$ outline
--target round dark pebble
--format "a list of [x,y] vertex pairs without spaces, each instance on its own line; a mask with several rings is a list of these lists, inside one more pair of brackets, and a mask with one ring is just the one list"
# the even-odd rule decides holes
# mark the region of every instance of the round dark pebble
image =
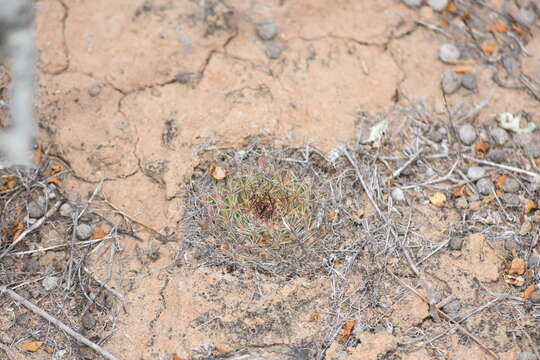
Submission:
[[96,97],[100,94],[102,89],[100,85],[98,84],[94,84],[96,85],[92,85],[88,90],[88,94],[92,97]]
[[481,178],[476,183],[479,193],[483,195],[489,195],[494,187],[493,183],[490,179],[486,178]]
[[92,228],[90,225],[86,224],[82,223],[84,224],[79,224],[76,229],[76,237],[80,240],[86,240],[90,238],[92,234]]
[[530,297],[530,301],[535,304],[540,304],[540,290],[537,290],[533,292]]
[[450,240],[449,245],[450,249],[455,250],[461,250],[463,245],[463,241],[464,241],[462,237],[454,237]]
[[507,178],[503,186],[503,190],[508,193],[515,193],[519,191],[520,189],[520,183],[516,180],[513,178]]
[[474,128],[472,125],[467,123],[467,124],[462,125],[459,129],[459,137],[462,142],[466,145],[471,145],[476,139],[476,133]]
[[476,75],[473,73],[465,73],[462,78],[461,85],[465,88],[469,90],[473,90],[473,91],[477,89],[477,82]]
[[268,58],[273,59],[278,59],[281,55],[283,51],[282,46],[276,43],[268,43],[266,46],[266,50],[265,52]]
[[94,316],[89,312],[87,311],[82,317],[82,324],[85,330],[90,330],[94,328],[96,324],[96,320]]
[[538,255],[532,255],[528,257],[527,263],[527,267],[530,268],[539,268],[540,266],[540,256]]
[[458,299],[454,300],[444,306],[443,305],[443,309],[446,313],[455,314],[460,310],[461,305]]
[[42,217],[45,213],[45,206],[43,205],[43,201],[31,201],[28,205],[28,215],[32,218],[38,218]]
[[505,145],[508,140],[509,140],[509,136],[506,130],[505,130],[501,128],[497,127],[491,130],[491,138],[494,140],[495,144],[501,146]]
[[263,40],[271,40],[277,35],[278,31],[278,27],[275,21],[271,19],[266,19],[262,21],[257,23],[256,24],[256,31],[258,36]]
[[504,201],[508,206],[513,207],[519,207],[520,205],[520,199],[518,195],[511,193],[505,193],[503,196]]
[[448,72],[443,75],[441,82],[441,87],[444,93],[448,95],[455,93],[461,86],[462,84],[462,80],[461,75],[457,74],[453,72]]
[[490,161],[498,163],[502,163],[506,161],[507,155],[505,150],[503,149],[497,148],[494,148],[490,149],[487,155],[487,159]]
[[506,238],[504,241],[504,246],[505,250],[509,251],[513,251],[518,249],[519,245],[514,238]]

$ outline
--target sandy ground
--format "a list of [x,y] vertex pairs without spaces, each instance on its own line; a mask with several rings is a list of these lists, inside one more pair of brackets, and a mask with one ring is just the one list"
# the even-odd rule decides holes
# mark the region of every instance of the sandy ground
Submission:
[[[341,144],[355,142],[358,129],[367,127],[359,113],[372,114],[421,101],[443,122],[446,109],[440,85],[442,74],[458,66],[472,67],[479,83],[475,91],[462,89],[446,97],[450,107],[461,102],[471,108],[489,98],[489,104],[475,120],[477,127],[494,120],[490,116],[502,111],[528,111],[536,122],[540,104],[526,89],[503,89],[492,82],[493,65],[472,59],[464,64],[449,65],[438,60],[440,45],[451,40],[444,33],[459,21],[451,17],[449,26],[443,27],[443,15],[426,6],[412,9],[396,1],[321,1],[221,1],[37,0],[37,33],[39,52],[39,143],[64,159],[73,170],[73,175],[62,187],[84,200],[99,185],[102,196],[140,222],[157,231],[176,227],[182,213],[184,184],[205,149],[242,146],[248,137],[261,136],[281,144],[303,147],[308,143],[328,153]],[[326,277],[290,280],[286,285],[261,280],[256,273],[232,274],[218,268],[171,267],[183,237],[178,231],[173,242],[160,243],[143,231],[144,244],[129,238],[122,239],[122,260],[116,265],[110,285],[126,295],[125,310],[120,313],[115,335],[103,346],[122,359],[187,359],[206,345],[229,350],[274,344],[298,344],[322,331],[322,325],[311,316],[325,307],[331,288]],[[442,354],[423,346],[412,352],[403,348],[404,329],[432,325],[427,305],[404,288],[399,306],[384,314],[388,328],[403,330],[357,333],[361,345],[348,348],[336,340],[326,351],[326,359],[445,359],[490,358],[477,344],[452,331],[445,339]],[[477,237],[466,246],[461,255],[443,254],[423,265],[438,277],[437,284],[458,294],[463,305],[479,304],[479,284],[503,293],[506,285],[500,278],[505,265],[502,247],[485,247]],[[491,346],[497,346],[500,359],[516,359],[524,345],[507,334],[508,328],[491,323],[488,315],[472,319],[469,326]],[[428,203],[419,208],[418,230],[436,240],[460,214],[451,208],[443,215]],[[540,82],[540,40],[536,26],[526,50],[532,55],[521,60],[524,73]],[[270,17],[280,26],[277,37],[269,42],[259,39],[254,23]],[[402,142],[402,118],[390,116],[390,142]],[[100,252],[87,260],[97,275],[107,276]],[[153,262],[140,257],[152,247],[159,246],[159,258]],[[267,57],[267,46],[278,46],[283,51],[277,60]],[[417,23],[440,25],[441,32]],[[500,9],[504,1],[491,1],[491,6]],[[37,353],[30,358],[51,358]],[[354,281],[363,281],[361,272]]]

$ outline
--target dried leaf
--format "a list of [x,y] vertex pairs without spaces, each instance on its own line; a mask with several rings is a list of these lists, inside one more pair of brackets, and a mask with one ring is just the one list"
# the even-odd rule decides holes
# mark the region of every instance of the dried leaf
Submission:
[[213,164],[213,165],[210,166],[209,171],[213,178],[217,180],[223,180],[226,176],[226,170],[221,167]]
[[468,20],[470,17],[470,13],[468,11],[464,11],[461,17],[461,20],[464,21]]
[[57,164],[51,166],[48,172],[48,175],[51,176],[56,174],[62,171],[63,169],[63,167],[61,165]]
[[54,352],[54,348],[50,346],[46,346],[43,350],[45,350],[47,353],[52,354]]
[[2,176],[2,179],[6,179],[4,185],[0,186],[0,191],[4,191],[9,190],[15,187],[17,182],[15,177],[13,176]]
[[508,270],[507,269],[507,273],[511,275],[514,274],[522,275],[525,271],[525,263],[523,259],[519,258],[514,258]]
[[464,192],[465,186],[457,186],[452,189],[452,193],[454,197],[464,197],[465,195],[465,190]]
[[488,43],[481,46],[481,49],[486,53],[491,54],[497,51],[497,45],[492,43]]
[[536,290],[536,288],[535,284],[531,284],[524,290],[521,296],[521,297],[526,298],[530,298],[531,294]]
[[501,175],[496,179],[495,184],[497,188],[501,189],[503,188],[507,178],[506,175]]
[[452,14],[457,14],[458,10],[457,6],[453,3],[455,2],[449,2],[448,6],[447,7],[447,11]]
[[380,147],[382,144],[385,136],[388,131],[388,122],[385,120],[383,120],[371,127],[369,136],[367,140],[362,142],[362,144],[369,144],[376,148]]
[[107,234],[107,232],[102,229],[97,229],[93,232],[92,237],[93,240],[104,238]]
[[503,24],[497,23],[496,24],[492,24],[488,26],[487,31],[492,32],[496,32],[503,33],[508,31],[509,29],[509,27]]
[[495,199],[495,196],[492,194],[490,194],[487,196],[482,200],[484,204],[488,204]]
[[446,204],[447,199],[444,193],[440,192],[436,192],[436,193],[430,196],[429,197],[430,202],[434,205],[439,207],[444,206],[445,202]]
[[330,210],[328,214],[328,219],[331,220],[335,220],[337,218],[337,214],[338,214],[337,210],[333,209],[334,210]]
[[529,199],[525,201],[524,208],[524,213],[527,214],[528,214],[533,210],[537,209],[537,205],[535,201]]
[[43,154],[41,147],[39,147],[34,151],[33,158],[33,163],[37,165],[38,165],[41,163],[41,159]]
[[172,360],[185,360],[179,356],[175,354],[172,355]]
[[519,36],[524,36],[526,34],[526,30],[520,27],[516,24],[512,24],[512,30],[516,32]]
[[60,179],[58,177],[54,176],[48,179],[48,182],[54,184],[58,186],[60,185]]
[[451,70],[455,73],[461,74],[470,73],[474,71],[474,70],[472,67],[468,66],[459,66],[461,67],[456,67]]
[[344,342],[347,341],[351,334],[353,329],[356,324],[356,321],[354,320],[347,320],[344,325],[342,334],[339,339],[340,342]]
[[31,352],[35,352],[45,343],[42,341],[27,341],[21,344],[21,349]]
[[480,140],[479,140],[475,142],[475,150],[482,153],[486,153],[490,148],[490,145]]
[[320,316],[320,313],[318,312],[313,312],[310,317],[310,322],[314,322],[318,320]]
[[214,351],[219,354],[225,354],[230,352],[231,351],[217,345],[214,346]]
[[523,286],[525,281],[523,277],[522,276],[510,275],[506,275],[505,277],[505,281],[507,284],[519,287]]
[[525,235],[529,233],[532,229],[532,224],[529,220],[525,220],[522,224],[519,233],[521,235]]
[[12,231],[13,235],[12,237],[12,241],[15,241],[20,235],[24,230],[24,224],[19,220],[18,220],[14,222],[12,226]]

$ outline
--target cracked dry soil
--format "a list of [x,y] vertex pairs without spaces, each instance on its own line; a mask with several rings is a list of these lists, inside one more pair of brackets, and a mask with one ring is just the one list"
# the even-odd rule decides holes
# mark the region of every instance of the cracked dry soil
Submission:
[[[142,244],[128,237],[120,239],[121,249],[108,284],[126,296],[115,334],[103,346],[121,359],[209,359],[213,358],[262,359],[492,359],[487,351],[463,332],[455,329],[421,347],[410,339],[430,339],[446,329],[444,323],[437,322],[426,303],[384,271],[388,265],[400,279],[423,291],[399,252],[359,259],[345,284],[336,274],[280,281],[255,271],[202,265],[182,251],[184,240],[178,224],[183,215],[186,183],[196,165],[208,161],[213,150],[241,148],[260,137],[276,145],[302,148],[309,144],[327,155],[344,143],[356,143],[359,129],[365,134],[379,113],[389,122],[388,143],[374,153],[389,157],[378,165],[382,171],[401,166],[391,158],[404,157],[402,150],[429,129],[446,126],[448,107],[471,109],[489,97],[489,106],[474,118],[478,129],[493,124],[492,113],[526,111],[537,120],[540,103],[524,89],[502,89],[490,81],[494,63],[468,61],[464,66],[473,66],[478,79],[476,91],[461,90],[444,98],[440,89],[440,78],[450,67],[438,60],[439,45],[452,40],[451,30],[459,25],[451,13],[436,13],[428,7],[410,8],[395,0],[368,1],[324,0],[297,1],[67,0],[36,0],[39,82],[37,116],[39,120],[38,144],[66,162],[74,172],[62,185],[64,190],[85,200],[99,185],[101,197],[163,236],[141,228]],[[458,296],[462,315],[491,300],[487,293],[517,293],[501,279],[510,256],[501,241],[485,242],[496,230],[479,237],[455,228],[470,213],[451,206],[440,209],[425,201],[429,192],[408,189],[409,203],[396,205],[392,215],[414,224],[412,249],[418,262],[452,235],[467,238],[460,253],[445,249],[420,265],[441,294]],[[502,359],[517,359],[521,351],[538,349],[538,330],[527,339],[514,331],[524,326],[506,304],[477,314],[465,323],[468,330]],[[538,26],[533,25],[522,67],[533,80],[540,81]],[[277,60],[266,55],[268,43],[257,36],[254,24],[270,17],[280,26],[277,37],[269,42],[283,49]],[[63,357],[40,350],[34,353],[18,352],[21,359],[69,359],[98,358],[92,353],[75,351]],[[102,256],[90,256],[86,263],[97,277],[108,278],[108,268]],[[376,213],[363,193],[364,208],[359,211],[362,224]],[[347,320],[357,321],[350,337],[339,341]],[[409,116],[420,102],[432,116]],[[495,0],[484,2],[499,10],[511,1]],[[412,179],[424,169],[422,164],[412,164]],[[494,13],[488,13],[486,21],[496,22]],[[378,180],[370,173],[370,185]]]

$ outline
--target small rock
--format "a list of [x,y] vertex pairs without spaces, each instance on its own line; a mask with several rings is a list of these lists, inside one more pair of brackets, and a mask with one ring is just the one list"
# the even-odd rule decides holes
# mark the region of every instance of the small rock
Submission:
[[461,197],[457,199],[455,203],[457,208],[462,209],[466,209],[468,207],[468,203],[467,199]]
[[151,11],[153,7],[152,2],[149,0],[145,0],[142,7],[143,10],[149,12],[147,11]]
[[462,82],[462,76],[453,72],[446,72],[443,76],[442,80],[441,81],[441,87],[444,93],[448,95],[455,93],[461,86]]
[[537,290],[533,292],[530,297],[531,302],[535,304],[540,304],[540,290]]
[[435,130],[431,130],[427,135],[428,139],[436,143],[440,143],[443,139],[444,138],[443,134],[440,133],[442,132]]
[[490,149],[487,155],[487,159],[494,162],[498,163],[502,163],[506,161],[507,155],[505,150],[503,149],[497,148],[494,148]]
[[101,89],[101,85],[97,84],[93,84],[88,90],[88,92],[89,96],[93,97],[97,97],[101,92],[102,88]]
[[469,90],[473,91],[477,89],[477,79],[475,74],[473,73],[467,73],[462,76],[462,80],[461,83],[463,87]]
[[513,178],[507,178],[503,186],[503,190],[508,193],[515,193],[519,191],[521,186],[519,182]]
[[277,35],[278,31],[278,27],[275,21],[271,19],[266,19],[262,21],[257,23],[256,24],[256,29],[257,35],[263,40],[267,40],[265,41],[271,40]]
[[519,207],[520,205],[520,199],[518,195],[510,193],[505,193],[503,197],[504,200],[507,205],[511,207]]
[[459,137],[462,142],[467,145],[471,145],[476,139],[476,135],[475,130],[471,124],[466,123],[459,128]]
[[456,299],[457,300],[454,300],[444,306],[443,307],[443,311],[450,314],[455,314],[459,311],[461,306],[460,301]]
[[410,7],[418,7],[422,4],[422,0],[403,0],[404,4],[405,4]]
[[179,72],[175,75],[175,79],[178,83],[185,84],[194,84],[198,83],[201,79],[203,75],[199,72]]
[[82,317],[82,324],[85,330],[90,330],[94,328],[96,324],[96,320],[94,316],[89,312],[87,310]]
[[448,7],[448,0],[428,0],[427,3],[434,11],[442,12],[444,10]]
[[282,45],[280,45],[276,43],[268,43],[266,46],[266,55],[271,59],[278,59],[281,55],[283,50],[281,46]]
[[444,43],[439,49],[439,56],[440,60],[446,63],[452,64],[456,62],[459,58],[460,56],[460,52],[458,48],[454,45],[449,43]]
[[[27,207],[28,211],[28,215],[32,218],[40,218],[45,215],[45,212],[44,199],[41,198],[37,200],[39,201],[31,201],[28,205]],[[38,200],[43,200],[41,201]]]
[[82,223],[84,224],[79,224],[76,229],[76,237],[80,240],[86,240],[90,238],[92,234],[92,228],[90,225],[86,224]]
[[525,144],[523,147],[523,151],[525,156],[531,158],[536,158],[540,157],[540,143],[536,142],[532,142]]
[[536,268],[540,267],[540,256],[536,255],[532,255],[528,257],[527,263],[527,267],[530,268]]
[[399,202],[403,201],[405,200],[405,196],[403,191],[399,188],[394,188],[391,192],[391,196],[394,201]]
[[62,204],[59,210],[61,216],[66,217],[72,217],[73,211],[72,207],[69,203],[65,202],[67,203]]
[[533,352],[523,351],[521,352],[520,352],[518,356],[518,360],[539,360]]
[[485,176],[485,169],[482,167],[477,166],[473,166],[469,168],[467,172],[467,176],[470,180],[475,181]]
[[518,13],[517,16],[517,20],[524,25],[529,26],[530,26],[535,22],[536,18],[536,14],[532,11],[524,7],[522,7]]
[[504,246],[505,250],[510,251],[514,251],[518,249],[519,245],[514,238],[506,238],[504,241]]
[[35,273],[39,272],[40,266],[39,261],[33,258],[30,258],[24,262],[23,268],[25,272]]
[[506,144],[506,143],[509,139],[509,135],[505,130],[501,128],[497,127],[491,130],[491,136],[494,141],[496,145],[502,146]]
[[483,195],[488,195],[492,193],[492,189],[494,188],[494,184],[493,183],[490,179],[486,178],[481,178],[476,183],[479,193]]
[[47,291],[51,291],[57,287],[58,283],[58,278],[55,276],[47,276],[42,280],[42,284],[43,288]]
[[450,249],[455,250],[461,250],[463,243],[463,238],[461,237],[452,237],[452,238],[449,243],[449,245]]
[[11,345],[14,340],[14,338],[5,332],[4,331],[0,331],[0,343],[2,343],[7,345]]

